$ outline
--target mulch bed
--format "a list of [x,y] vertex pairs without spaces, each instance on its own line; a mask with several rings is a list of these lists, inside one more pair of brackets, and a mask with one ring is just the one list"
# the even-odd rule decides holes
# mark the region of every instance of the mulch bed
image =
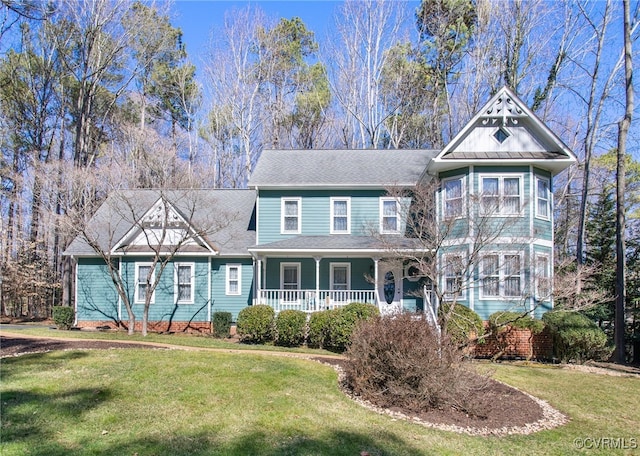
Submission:
[[[379,409],[375,405],[354,399],[370,409],[431,427],[476,435],[497,435],[529,433],[563,424],[567,420],[560,414],[550,420],[540,402],[525,393],[496,381],[491,380],[487,389],[478,398],[485,417],[471,416],[454,409],[432,410],[417,415],[398,409]],[[100,349],[156,348],[147,344],[125,343],[116,341],[88,340],[67,340],[6,336],[0,336],[0,357],[17,356],[24,354],[48,352],[54,350]],[[318,358],[315,360],[332,365],[339,371],[344,359]]]

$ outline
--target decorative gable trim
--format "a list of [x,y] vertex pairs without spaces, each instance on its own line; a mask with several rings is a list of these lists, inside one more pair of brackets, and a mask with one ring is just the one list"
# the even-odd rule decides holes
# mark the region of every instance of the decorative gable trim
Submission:
[[507,87],[503,87],[494,95],[432,161],[429,167],[431,173],[436,173],[449,169],[476,164],[489,164],[498,162],[505,165],[516,164],[534,164],[555,174],[578,161],[573,153],[525,104],[522,100]]
[[[194,227],[165,197],[161,196],[133,225],[121,239],[117,242],[111,250],[111,254],[115,255],[125,252],[130,247],[137,253],[148,253],[150,248],[153,244],[153,236],[158,242],[163,241],[163,245],[158,247],[170,246],[174,247],[179,244],[187,250],[200,250],[200,252],[190,251],[189,254],[202,253],[203,248],[206,255],[218,255],[216,249],[201,235],[197,231]],[[187,247],[194,247],[197,249],[191,249]]]

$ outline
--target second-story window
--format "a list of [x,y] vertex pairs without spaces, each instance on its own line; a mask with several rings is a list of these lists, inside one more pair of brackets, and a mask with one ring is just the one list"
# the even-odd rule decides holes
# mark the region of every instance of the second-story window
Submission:
[[385,233],[389,234],[394,233],[398,233],[400,229],[399,213],[398,202],[393,198],[380,198],[380,217],[381,233]]
[[301,198],[283,198],[281,204],[282,222],[281,229],[282,233],[286,233],[299,234],[301,231]]
[[536,197],[536,216],[548,220],[550,217],[550,186],[549,181],[550,180],[538,177],[536,179],[535,195]]
[[331,234],[350,234],[350,198],[331,198]]
[[522,199],[521,176],[482,176],[480,181],[481,203],[483,215],[504,215],[508,216],[519,215],[522,213]]
[[447,179],[443,181],[443,210],[444,218],[447,219],[462,217],[464,212],[463,187],[463,182],[462,178],[453,178],[451,179]]

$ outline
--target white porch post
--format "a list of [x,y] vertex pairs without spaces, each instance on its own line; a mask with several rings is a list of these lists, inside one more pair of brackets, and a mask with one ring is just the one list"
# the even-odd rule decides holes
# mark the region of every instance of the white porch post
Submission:
[[254,270],[257,277],[256,278],[256,298],[255,302],[260,305],[260,295],[262,288],[262,262],[261,257],[257,257],[257,264]]
[[375,257],[373,258],[374,264],[374,289],[376,301],[379,311],[382,311],[379,293],[379,263],[380,259],[379,257]]
[[318,311],[319,309],[319,291],[320,269],[320,265],[321,257],[314,257],[314,259],[316,263],[316,268],[315,281],[316,285],[315,296],[315,310]]

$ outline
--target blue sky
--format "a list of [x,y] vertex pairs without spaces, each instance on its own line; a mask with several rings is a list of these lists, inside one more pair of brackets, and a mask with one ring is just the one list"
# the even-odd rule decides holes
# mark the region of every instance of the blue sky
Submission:
[[335,8],[340,5],[343,1],[327,0],[310,0],[286,1],[266,0],[249,2],[245,1],[211,0],[179,0],[174,3],[173,8],[174,14],[172,20],[173,25],[181,28],[183,33],[183,40],[186,45],[187,52],[194,64],[199,67],[213,28],[218,28],[222,26],[225,11],[242,8],[248,5],[257,5],[270,17],[290,19],[295,16],[300,17],[308,28],[316,33],[316,41],[322,41],[328,26],[332,19]]

